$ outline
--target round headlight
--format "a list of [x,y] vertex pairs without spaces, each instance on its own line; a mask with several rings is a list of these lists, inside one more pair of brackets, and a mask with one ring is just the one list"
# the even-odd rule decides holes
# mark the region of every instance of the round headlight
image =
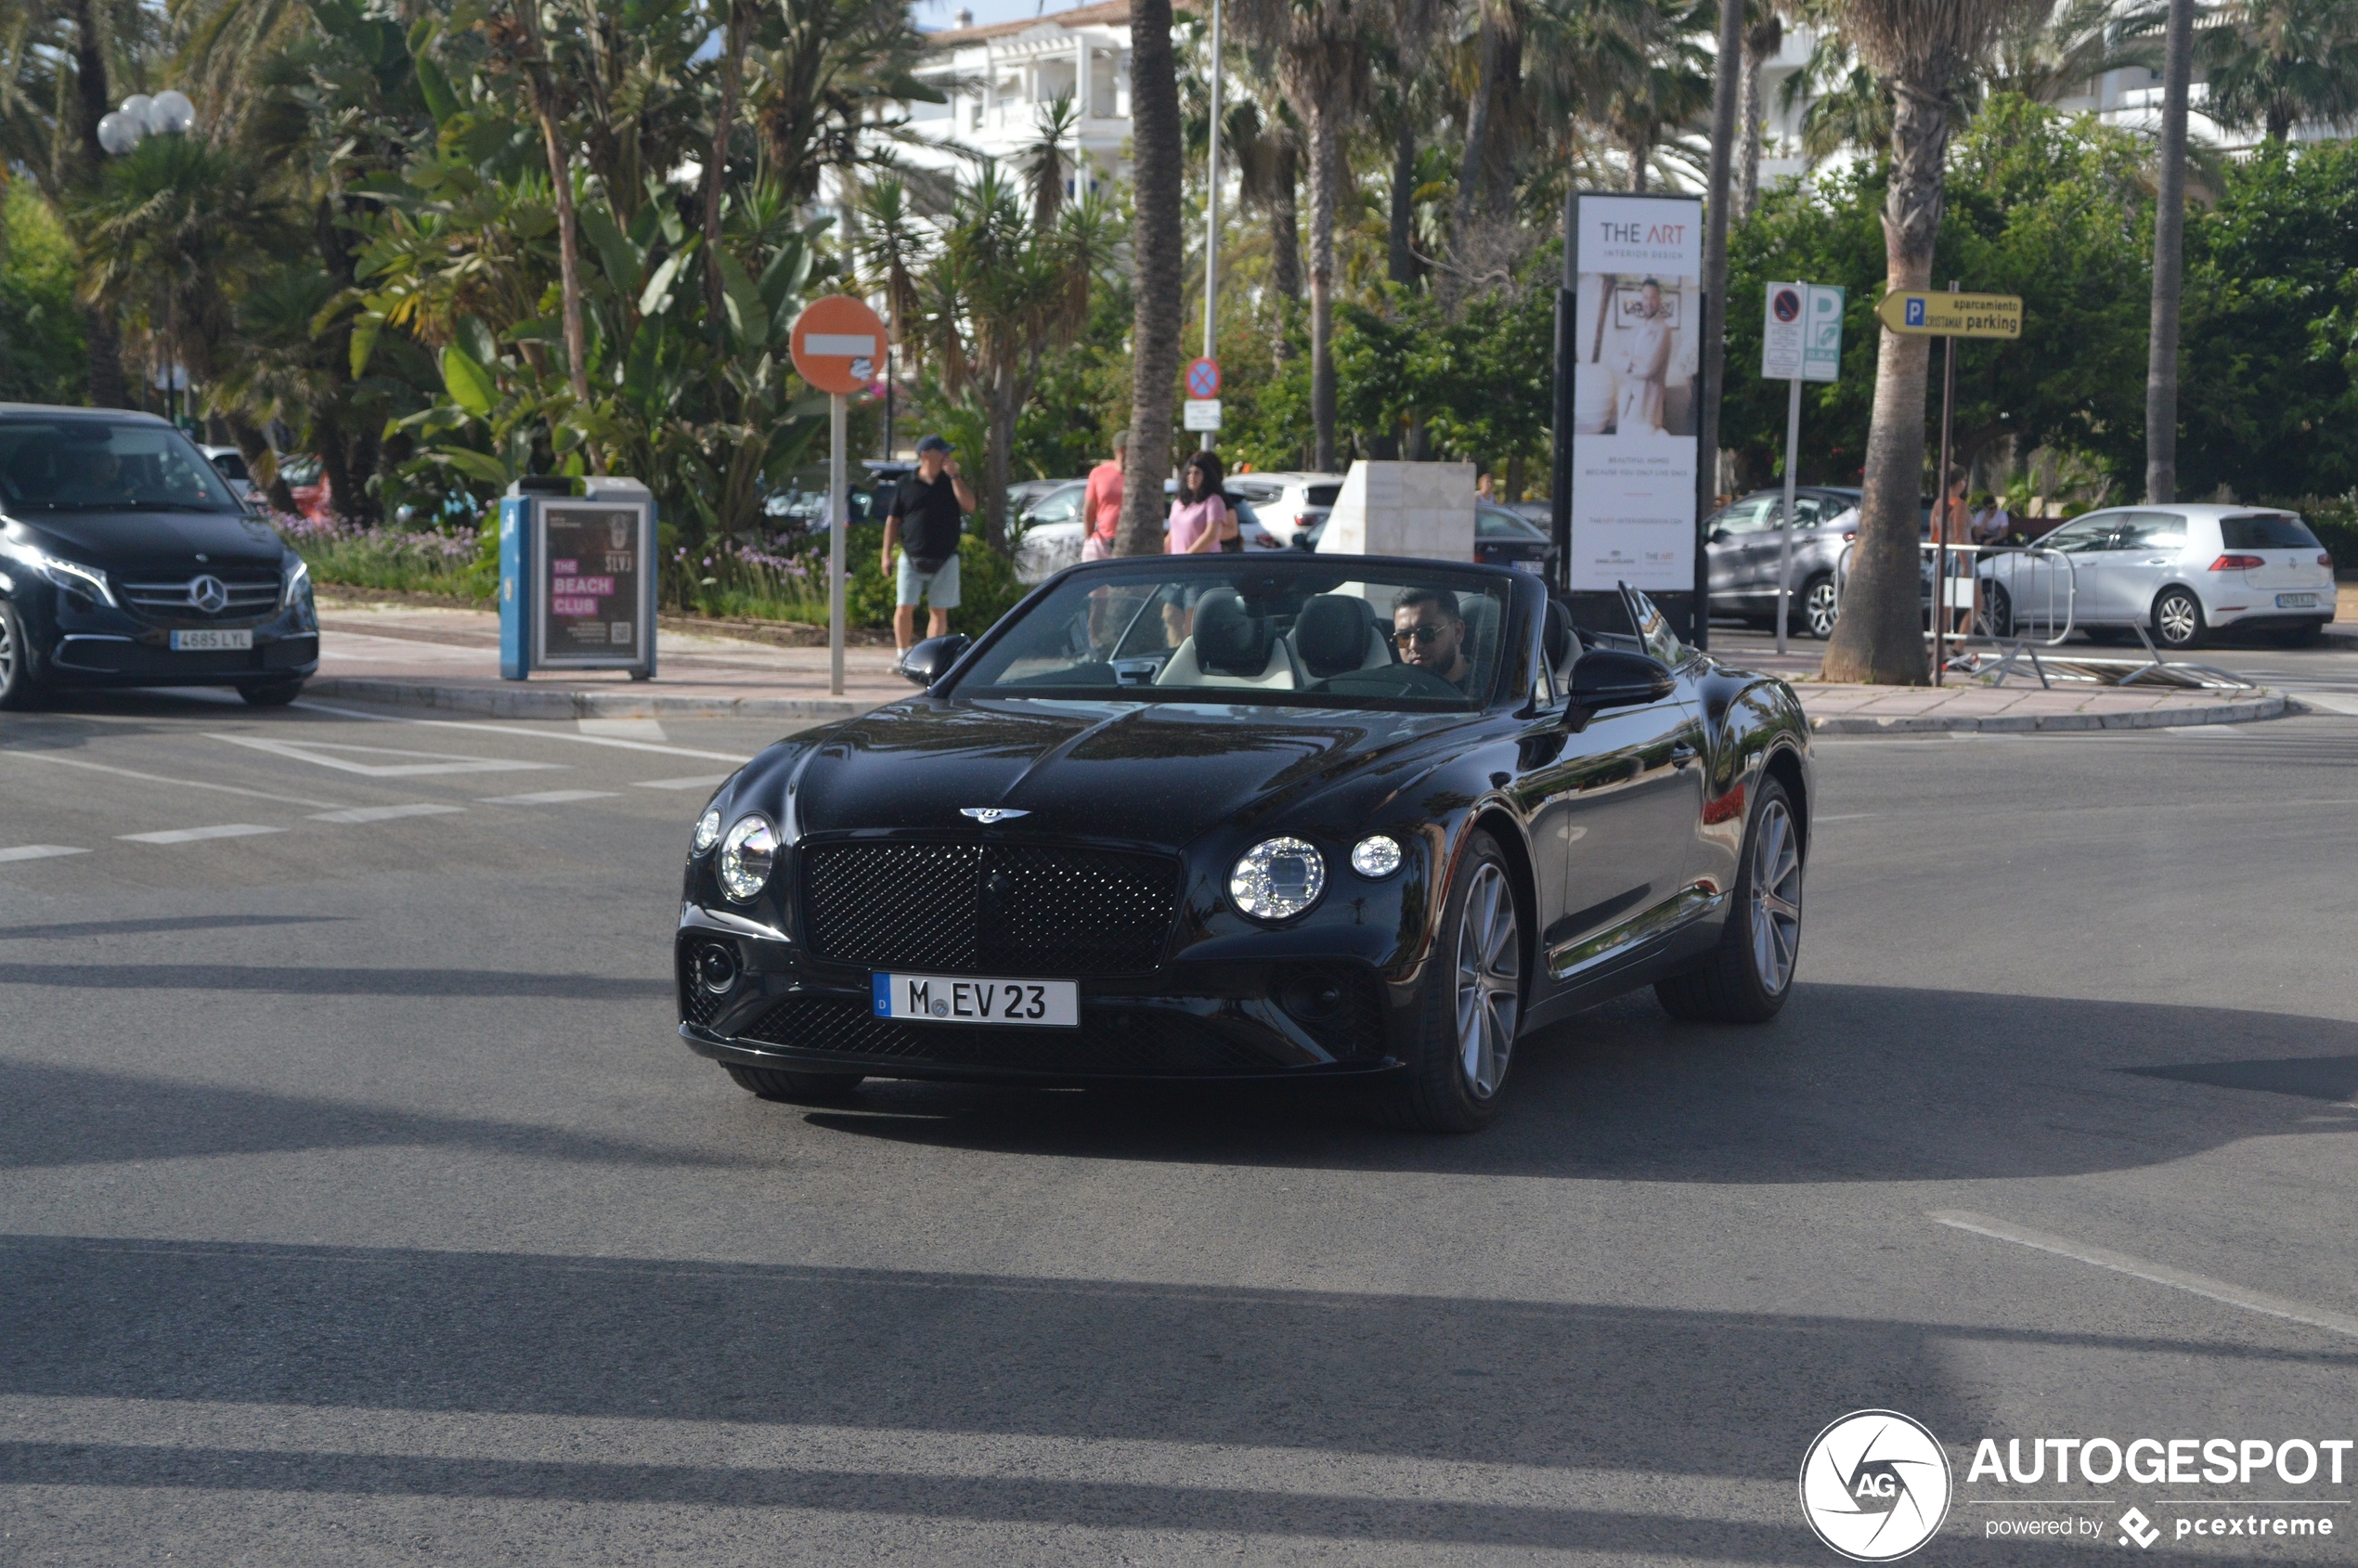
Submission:
[[707,808],[696,823],[693,840],[693,852],[700,853],[707,851],[721,838],[722,820],[719,808],[716,805]]
[[779,847],[777,831],[766,818],[755,813],[739,819],[727,832],[719,860],[719,878],[726,894],[737,902],[748,901],[758,894],[771,874]]
[[1398,870],[1403,862],[1403,854],[1400,845],[1389,836],[1376,835],[1361,840],[1352,850],[1351,864],[1355,873],[1371,879],[1383,879]]
[[1290,836],[1269,839],[1255,846],[1236,862],[1228,883],[1231,898],[1241,912],[1257,920],[1280,921],[1298,915],[1318,901],[1327,876],[1322,856],[1314,845]]

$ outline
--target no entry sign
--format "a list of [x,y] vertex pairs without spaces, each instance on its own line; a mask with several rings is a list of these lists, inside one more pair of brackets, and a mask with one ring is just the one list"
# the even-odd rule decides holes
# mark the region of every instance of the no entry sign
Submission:
[[814,390],[846,395],[865,391],[882,356],[887,335],[881,319],[866,303],[853,296],[837,294],[812,301],[797,318],[791,332],[790,352],[796,369]]

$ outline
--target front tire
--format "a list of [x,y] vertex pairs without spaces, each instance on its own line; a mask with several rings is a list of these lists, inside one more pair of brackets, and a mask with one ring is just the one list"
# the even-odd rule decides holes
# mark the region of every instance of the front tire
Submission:
[[21,621],[11,603],[0,600],[0,710],[22,710],[38,706],[41,693],[39,684],[32,672],[32,650]]
[[1490,835],[1479,830],[1471,835],[1453,874],[1435,947],[1428,958],[1407,1069],[1385,1086],[1381,1113],[1392,1125],[1430,1134],[1475,1132],[1492,1121],[1500,1101],[1522,1016],[1523,958],[1518,910],[1506,860]]
[[742,1088],[762,1099],[781,1103],[826,1106],[843,1104],[849,1100],[864,1077],[852,1073],[822,1073],[724,1064],[726,1072]]
[[1792,987],[1800,933],[1805,846],[1789,793],[1780,780],[1763,779],[1743,851],[1731,908],[1717,945],[1691,969],[1655,982],[1657,999],[1667,1013],[1682,1021],[1756,1024],[1768,1021],[1781,1009]]
[[2157,648],[2172,652],[2191,650],[2201,645],[2205,631],[2204,618],[2200,603],[2191,591],[2183,588],[2171,588],[2164,590],[2156,600],[2152,614],[2153,641]]
[[1980,629],[1984,635],[1998,639],[2013,637],[2014,628],[2010,594],[2002,584],[1992,581],[1985,584]]

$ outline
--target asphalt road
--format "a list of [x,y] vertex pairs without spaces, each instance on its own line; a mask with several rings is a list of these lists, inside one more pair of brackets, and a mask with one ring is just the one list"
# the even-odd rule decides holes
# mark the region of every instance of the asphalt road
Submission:
[[[1989,1536],[1999,1520],[2111,1521],[2132,1503],[2162,1528],[2152,1557],[2346,1562],[2358,1527],[2358,1456],[2339,1484],[2027,1484],[1966,1475],[1980,1438],[2358,1439],[2358,1001],[2348,936],[2358,918],[2358,719],[2327,713],[2198,732],[1825,743],[1799,989],[1781,1019],[1755,1031],[1681,1027],[1634,996],[1525,1043],[1507,1115],[1484,1135],[1440,1140],[1374,1131],[1341,1101],[1254,1093],[1124,1097],[875,1083],[840,1112],[758,1103],[675,1041],[667,970],[680,855],[704,787],[769,736],[749,725],[431,722],[133,695],[0,721],[0,1563],[1837,1562],[1803,1525],[1794,1478],[1813,1434],[1861,1406],[1905,1411],[1948,1445],[1957,1501],[1922,1562],[2054,1563],[2069,1544]],[[2175,1537],[2225,1497],[2253,1518],[2334,1518],[2331,1539]]]

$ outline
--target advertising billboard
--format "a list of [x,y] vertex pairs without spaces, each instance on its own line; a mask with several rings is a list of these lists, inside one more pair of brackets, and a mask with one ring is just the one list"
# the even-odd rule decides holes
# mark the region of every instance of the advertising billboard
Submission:
[[1573,200],[1574,263],[1571,333],[1572,362],[1569,587],[1574,590],[1610,590],[1622,582],[1647,591],[1691,591],[1694,587],[1702,262],[1702,202],[1691,198],[1583,194]]

